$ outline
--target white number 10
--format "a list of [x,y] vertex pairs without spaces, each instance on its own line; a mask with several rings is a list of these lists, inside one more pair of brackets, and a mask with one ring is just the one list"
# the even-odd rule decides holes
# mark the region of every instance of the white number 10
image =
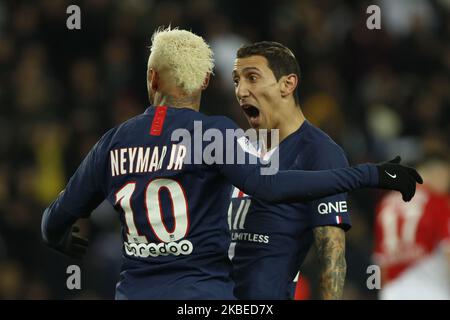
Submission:
[[[189,222],[187,200],[182,186],[175,180],[161,178],[152,180],[146,187],[144,204],[146,209],[147,219],[152,230],[156,237],[162,242],[167,242],[176,241],[186,236],[189,228]],[[147,239],[144,235],[140,235],[135,223],[133,208],[131,203],[131,199],[136,187],[136,182],[129,182],[120,189],[116,194],[115,203],[120,205],[125,214],[125,221],[127,229],[127,242],[147,243]],[[174,229],[169,231],[163,221],[161,203],[159,195],[162,188],[168,190],[172,205],[172,212],[174,220]]]

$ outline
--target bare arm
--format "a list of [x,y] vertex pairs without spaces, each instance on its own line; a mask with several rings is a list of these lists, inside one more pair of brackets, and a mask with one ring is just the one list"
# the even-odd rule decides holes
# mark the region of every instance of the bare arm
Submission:
[[342,297],[346,274],[345,243],[345,231],[339,227],[333,226],[322,226],[314,228],[314,238],[315,244],[318,254],[321,267],[320,276],[320,294],[322,299],[331,300],[341,299]]

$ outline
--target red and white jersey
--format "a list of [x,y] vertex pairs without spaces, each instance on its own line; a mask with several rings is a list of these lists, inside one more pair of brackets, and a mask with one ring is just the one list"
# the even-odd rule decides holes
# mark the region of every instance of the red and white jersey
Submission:
[[415,197],[409,202],[403,202],[399,193],[390,193],[382,199],[376,213],[375,232],[375,249],[374,260],[382,268],[384,276],[381,294],[382,299],[450,299],[450,282],[449,265],[442,244],[450,242],[450,197],[446,195],[440,195],[432,192],[425,187],[419,185]]

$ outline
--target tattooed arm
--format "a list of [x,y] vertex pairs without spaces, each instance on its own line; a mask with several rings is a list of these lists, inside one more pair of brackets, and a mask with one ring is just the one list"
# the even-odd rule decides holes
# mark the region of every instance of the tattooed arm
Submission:
[[342,298],[343,290],[346,274],[345,245],[345,231],[339,227],[333,226],[321,226],[314,228],[314,239],[318,254],[321,267],[320,276],[320,294],[322,299],[329,300]]

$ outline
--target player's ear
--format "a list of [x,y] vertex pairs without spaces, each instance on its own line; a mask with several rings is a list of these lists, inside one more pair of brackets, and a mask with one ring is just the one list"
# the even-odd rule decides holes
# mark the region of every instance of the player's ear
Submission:
[[204,81],[202,86],[201,89],[204,90],[208,87],[210,79],[211,73],[207,73],[207,74]]
[[282,97],[286,97],[294,92],[298,84],[298,79],[297,75],[293,74],[288,74],[290,75],[283,76],[281,77],[280,82],[280,88]]
[[159,87],[159,80],[160,78],[157,71],[152,68],[150,68],[148,74],[148,80],[150,83],[152,90],[157,91]]

